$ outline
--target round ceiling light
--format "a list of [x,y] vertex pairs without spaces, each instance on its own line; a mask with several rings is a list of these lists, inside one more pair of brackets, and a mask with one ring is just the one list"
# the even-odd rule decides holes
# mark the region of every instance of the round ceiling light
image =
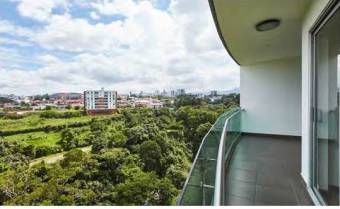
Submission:
[[278,19],[268,19],[263,21],[262,21],[257,24],[256,23],[255,29],[256,27],[256,30],[261,32],[263,31],[267,31],[272,30],[276,28],[280,25],[281,21]]

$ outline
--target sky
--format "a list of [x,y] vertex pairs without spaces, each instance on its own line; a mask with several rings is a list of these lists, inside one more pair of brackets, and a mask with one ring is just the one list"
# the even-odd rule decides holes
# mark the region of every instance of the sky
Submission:
[[239,68],[229,56],[223,46],[219,38],[206,0],[54,0],[0,0],[0,94],[11,94],[26,95],[61,92],[80,92],[91,89],[113,89],[123,93],[144,91],[151,92],[156,90],[184,88],[188,91],[228,90],[239,87]]

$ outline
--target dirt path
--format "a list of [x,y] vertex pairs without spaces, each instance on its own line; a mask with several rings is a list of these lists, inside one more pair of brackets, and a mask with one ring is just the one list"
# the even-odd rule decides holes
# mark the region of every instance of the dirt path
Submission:
[[[32,166],[36,164],[41,163],[43,161],[48,164],[52,164],[57,162],[63,159],[66,152],[60,152],[62,153],[58,153],[51,155],[35,159],[32,162],[31,160],[30,166]],[[89,146],[80,148],[78,148],[84,152],[90,152],[92,147],[93,146]]]

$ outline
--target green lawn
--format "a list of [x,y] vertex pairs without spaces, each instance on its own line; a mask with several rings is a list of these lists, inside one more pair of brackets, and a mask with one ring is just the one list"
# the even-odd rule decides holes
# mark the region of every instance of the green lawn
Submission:
[[[61,138],[61,132],[51,132],[47,133],[43,132],[31,132],[33,133],[19,134],[4,137],[5,140],[14,141],[15,141],[29,145],[33,145],[37,147],[42,146],[53,146],[57,144],[57,143]],[[83,126],[85,127],[77,128],[73,128],[80,130],[80,134],[78,136],[81,140],[85,140],[85,138],[90,132],[90,130],[88,126]]]
[[11,141],[15,141],[29,145],[33,145],[38,147],[41,146],[52,146],[56,145],[59,140],[60,140],[61,136],[60,132],[55,133],[55,132],[46,133],[44,132],[33,132],[35,133],[20,134],[4,137],[5,140]]
[[[49,125],[52,126],[56,126],[66,124],[70,124],[78,122],[83,122],[90,121],[94,116],[86,116],[77,117],[61,119],[48,119],[40,118],[38,114],[35,114],[28,116],[21,119],[0,119],[0,130],[3,131],[11,131],[27,129],[32,128],[37,128],[43,126]],[[104,116],[96,116],[94,117],[106,117]]]

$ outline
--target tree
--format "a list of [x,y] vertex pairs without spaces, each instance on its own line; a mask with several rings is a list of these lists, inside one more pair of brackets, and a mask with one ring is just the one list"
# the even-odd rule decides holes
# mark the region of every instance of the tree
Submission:
[[98,136],[93,139],[92,144],[92,153],[98,154],[99,153],[103,150],[107,148],[108,146],[108,142],[107,138],[103,135],[99,136]]
[[144,165],[145,172],[146,171],[155,171],[156,173],[160,173],[160,171],[162,168],[161,164],[162,156],[162,151],[159,145],[154,141],[144,141],[140,146],[139,150],[139,154]]
[[[0,187],[0,205],[167,205],[174,204],[175,199],[184,183],[191,164],[192,150],[196,151],[201,141],[220,113],[224,110],[225,106],[221,105],[190,106],[182,107],[176,110],[125,109],[114,118],[102,119],[94,119],[81,128],[68,128],[62,124],[58,130],[61,134],[60,146],[48,145],[32,147],[17,140],[13,141],[5,139],[0,140],[0,170],[1,174]],[[35,152],[35,158],[62,151],[61,147],[69,151],[64,155],[64,159],[54,164],[37,164],[29,167],[29,157]],[[83,142],[82,138],[87,138],[86,142],[92,145],[92,152],[87,154],[78,149],[73,149]],[[60,112],[52,111],[51,117],[63,118],[68,117],[76,117],[77,111]]]
[[127,137],[120,131],[114,131],[110,133],[109,132],[108,139],[108,147],[110,148],[117,147],[121,147],[125,146],[125,145],[127,141]]
[[29,157],[34,158],[35,156],[35,146],[31,145],[29,145],[23,148],[23,154]]
[[64,158],[61,162],[60,164],[64,167],[66,167],[70,165],[71,163],[75,163],[80,162],[83,160],[86,155],[82,150],[78,149],[74,149],[64,154]]
[[201,143],[204,137],[208,132],[212,126],[213,125],[209,122],[206,123],[203,123],[201,124],[196,128],[195,135],[192,140],[191,142],[193,147],[192,150],[195,156]]
[[60,118],[62,117],[60,113],[54,110],[47,110],[40,113],[40,115],[41,118],[48,118],[46,119],[53,118]]
[[0,173],[1,173],[8,170],[10,167],[7,163],[4,163],[0,162]]
[[130,153],[126,149],[118,148],[113,148],[115,149],[110,149],[100,155],[97,155],[96,158],[99,164],[100,173],[99,178],[100,180],[107,181],[109,180],[115,184],[120,183],[123,177],[120,173],[119,167],[123,165]]
[[59,147],[54,147],[46,145],[43,146],[35,147],[36,151],[35,157],[38,158],[44,156],[50,155],[55,153],[59,151],[61,151],[57,148]]
[[128,138],[127,143],[127,145],[135,145],[140,143],[148,139],[149,137],[145,130],[142,126],[134,126],[136,127],[129,128],[125,130],[125,134]]
[[187,106],[198,106],[203,105],[208,103],[209,102],[202,99],[191,95],[184,95],[182,96],[178,96],[175,101],[175,105],[176,107]]
[[125,182],[117,185],[116,190],[117,194],[115,200],[118,205],[170,205],[174,203],[174,200],[178,192],[177,190],[171,183],[167,178],[162,179],[158,179],[154,173],[146,173],[141,171],[136,173],[133,177],[129,179]]
[[90,129],[93,134],[97,136],[98,136],[102,134],[107,130],[107,126],[104,121],[102,121],[92,120],[90,124]]
[[187,177],[188,173],[186,168],[185,170],[181,165],[171,165],[171,166],[167,171],[166,177],[171,180],[176,187],[178,189],[182,189],[185,181]]
[[[185,140],[192,145],[193,149],[193,154],[195,155],[199,145],[200,144],[203,137],[207,132],[209,124],[213,124],[218,117],[219,114],[215,111],[208,108],[201,108],[197,109],[190,107],[181,107],[177,112],[177,120],[182,122],[185,128],[184,130],[185,136]],[[200,127],[199,129],[197,128]]]
[[64,150],[69,150],[73,148],[78,147],[79,143],[79,140],[76,133],[72,129],[68,128],[67,128],[63,130],[61,134],[61,140],[58,142]]

